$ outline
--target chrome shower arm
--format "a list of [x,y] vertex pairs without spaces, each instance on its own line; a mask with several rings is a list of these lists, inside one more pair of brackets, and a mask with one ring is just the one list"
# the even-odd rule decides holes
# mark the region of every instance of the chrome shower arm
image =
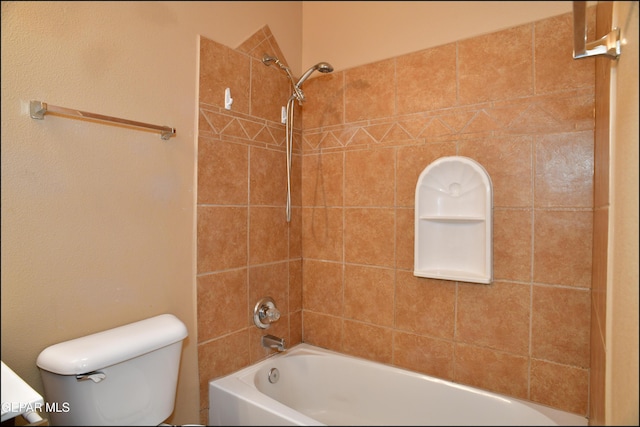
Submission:
[[333,71],[333,67],[329,63],[323,62],[316,64],[304,73],[297,83],[294,80],[289,68],[280,62],[278,58],[272,56],[265,53],[261,61],[268,66],[275,62],[287,75],[293,86],[293,92],[287,102],[286,110],[285,133],[285,137],[287,176],[286,218],[289,223],[291,219],[291,167],[293,144],[294,123],[293,123],[295,99],[301,106],[305,99],[305,95],[300,86],[314,71],[318,71],[322,73],[329,73]]

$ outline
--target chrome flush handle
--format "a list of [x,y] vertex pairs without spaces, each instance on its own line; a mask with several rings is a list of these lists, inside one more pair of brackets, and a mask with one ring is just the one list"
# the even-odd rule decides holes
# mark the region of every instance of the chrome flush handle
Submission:
[[97,383],[105,379],[106,378],[106,374],[104,372],[100,371],[94,371],[88,373],[76,375],[77,382],[78,381],[82,381],[91,380],[95,383]]

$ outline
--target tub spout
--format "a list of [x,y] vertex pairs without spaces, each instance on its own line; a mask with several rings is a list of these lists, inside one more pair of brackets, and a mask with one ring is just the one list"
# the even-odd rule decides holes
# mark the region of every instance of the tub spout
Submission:
[[276,349],[277,351],[282,352],[286,350],[285,345],[285,340],[281,338],[276,337],[272,335],[266,335],[261,337],[261,343],[263,347],[268,348]]

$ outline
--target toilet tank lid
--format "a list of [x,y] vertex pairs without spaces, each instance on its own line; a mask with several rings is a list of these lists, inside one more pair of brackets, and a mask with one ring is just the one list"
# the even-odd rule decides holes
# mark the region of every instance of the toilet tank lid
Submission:
[[186,338],[188,334],[186,326],[175,316],[171,314],[163,314],[157,316],[82,337],[52,345],[44,349],[37,358],[37,366],[43,370],[62,375],[75,375],[82,374],[105,368],[172,344]]

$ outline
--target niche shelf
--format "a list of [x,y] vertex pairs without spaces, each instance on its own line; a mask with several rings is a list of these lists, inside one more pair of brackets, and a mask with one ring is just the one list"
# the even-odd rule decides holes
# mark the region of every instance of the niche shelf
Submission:
[[473,159],[461,156],[451,156],[437,159],[425,168],[418,178],[415,195],[415,236],[414,275],[419,277],[487,284],[492,282],[492,184],[489,176],[484,167]]

